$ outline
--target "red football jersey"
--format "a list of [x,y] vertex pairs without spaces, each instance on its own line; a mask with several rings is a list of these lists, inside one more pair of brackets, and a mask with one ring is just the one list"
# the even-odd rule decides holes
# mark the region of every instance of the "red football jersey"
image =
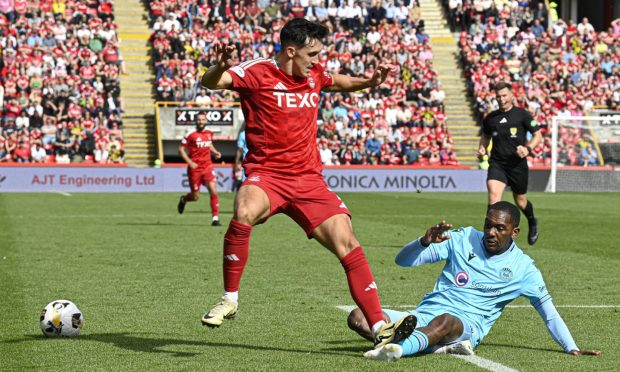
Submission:
[[198,165],[198,168],[204,168],[212,166],[211,153],[211,147],[213,139],[213,132],[205,129],[203,132],[194,131],[188,134],[182,139],[181,144],[184,147],[189,148],[189,158]]
[[244,167],[247,175],[255,171],[260,171],[290,175],[315,173],[321,174],[321,160],[316,144],[318,107],[322,88],[333,84],[333,77],[318,63],[313,66],[307,78],[301,78],[288,75],[278,68],[276,61],[271,59],[255,59],[233,67],[228,70],[233,80],[233,90],[239,92],[241,99],[241,106],[246,122],[246,139],[249,151],[244,160]]

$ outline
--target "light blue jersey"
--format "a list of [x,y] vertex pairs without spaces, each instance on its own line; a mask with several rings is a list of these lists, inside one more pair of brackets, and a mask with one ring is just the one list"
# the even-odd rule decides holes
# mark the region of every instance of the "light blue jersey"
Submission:
[[247,142],[246,141],[245,130],[241,130],[239,133],[237,141],[237,148],[241,148],[243,152],[243,159],[242,157],[243,160],[248,152]]
[[[238,148],[242,149],[243,153],[242,158],[242,162],[246,156],[249,150],[247,144],[246,140],[245,129],[244,129],[239,132],[239,133],[237,141],[237,148]],[[245,171],[246,170],[242,169],[242,181],[245,181],[246,177],[245,176]]]
[[454,229],[447,233],[451,238],[439,244],[432,244],[425,248],[417,240],[404,247],[395,259],[400,266],[413,266],[445,260],[446,264],[431,293],[426,294],[415,310],[420,313],[436,316],[447,312],[467,321],[474,327],[477,338],[475,344],[479,343],[488,333],[506,305],[521,295],[527,297],[532,305],[537,309],[547,302],[551,303],[551,299],[539,269],[535,266],[533,260],[513,243],[507,251],[500,255],[488,255],[483,244],[483,233],[471,227]]

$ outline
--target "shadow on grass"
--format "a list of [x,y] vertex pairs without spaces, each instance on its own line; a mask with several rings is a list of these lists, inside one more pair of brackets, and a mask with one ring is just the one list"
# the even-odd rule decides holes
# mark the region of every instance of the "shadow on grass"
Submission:
[[153,226],[157,227],[162,226],[171,226],[178,227],[192,226],[203,227],[208,225],[206,224],[195,224],[179,223],[157,222],[124,222],[122,223],[120,222],[115,224],[118,226]]
[[[203,341],[174,339],[172,338],[154,338],[144,337],[138,334],[120,333],[101,333],[99,334],[84,334],[74,338],[47,338],[41,335],[26,335],[22,338],[2,341],[2,343],[15,344],[34,341],[49,342],[59,341],[63,342],[88,341],[95,341],[109,344],[124,349],[136,352],[168,354],[175,357],[191,357],[204,354],[208,352],[208,348],[232,348],[246,350],[280,352],[303,354],[319,354],[326,355],[359,357],[361,352],[369,349],[369,347],[346,347],[322,349],[317,350],[305,349],[285,348],[266,345],[259,345]],[[187,351],[174,351],[161,349],[170,346],[195,346],[207,348],[203,352]]]
[[[211,215],[211,211],[209,210],[186,210],[185,209],[184,214],[198,214]],[[225,211],[219,210],[218,214],[221,215],[232,215],[233,213],[233,211]]]

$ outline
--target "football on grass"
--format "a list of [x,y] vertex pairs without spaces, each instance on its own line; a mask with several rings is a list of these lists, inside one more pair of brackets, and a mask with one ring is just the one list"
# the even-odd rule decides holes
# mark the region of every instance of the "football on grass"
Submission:
[[40,327],[46,337],[74,337],[78,335],[83,324],[83,317],[81,312],[73,302],[66,300],[58,300],[50,302],[41,312],[40,317]]

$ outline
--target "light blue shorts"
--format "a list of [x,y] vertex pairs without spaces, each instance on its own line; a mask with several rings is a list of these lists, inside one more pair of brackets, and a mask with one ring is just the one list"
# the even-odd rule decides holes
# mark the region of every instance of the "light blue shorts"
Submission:
[[474,348],[479,344],[480,340],[479,331],[466,319],[460,316],[451,313],[447,311],[442,312],[439,314],[433,314],[426,312],[417,310],[403,311],[399,311],[387,309],[383,309],[384,314],[386,314],[391,322],[397,321],[407,316],[412,314],[416,316],[417,320],[416,328],[425,327],[436,317],[445,313],[447,313],[458,318],[463,325],[463,332],[460,337],[451,342],[440,344],[438,345],[448,345],[457,343],[462,341],[469,340]]

